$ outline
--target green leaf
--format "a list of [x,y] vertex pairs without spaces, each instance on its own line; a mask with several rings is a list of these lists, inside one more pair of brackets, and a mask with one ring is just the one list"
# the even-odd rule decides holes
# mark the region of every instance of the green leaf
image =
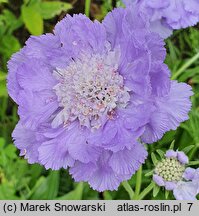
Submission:
[[17,157],[16,152],[16,148],[13,144],[9,144],[4,150],[5,155],[9,158],[12,159],[16,158]]
[[109,191],[104,191],[103,194],[104,200],[113,200],[113,199]]
[[199,33],[198,29],[192,28],[190,28],[190,34],[188,38],[188,39],[190,42],[190,44],[193,51],[194,49],[197,53],[197,51],[199,48],[199,42],[198,37],[199,39]]
[[50,19],[57,15],[59,15],[62,11],[66,11],[72,8],[71,4],[58,1],[54,1],[50,2],[42,2],[41,5],[41,14],[44,20],[45,19]]
[[4,182],[6,183],[0,184],[0,199],[3,200],[16,200],[20,198],[16,196],[15,195],[15,187],[11,184],[8,182]]
[[193,77],[191,81],[192,81],[193,84],[198,84],[199,82],[199,76],[194,76],[196,77]]
[[187,154],[193,149],[195,145],[192,145],[188,146],[181,150],[182,151],[186,154]]
[[36,35],[41,35],[43,32],[43,19],[41,14],[40,13],[40,5],[38,4],[32,4],[27,6],[23,5],[21,9],[23,21],[24,21],[26,27],[31,34]]
[[199,66],[196,66],[196,67],[189,69],[188,69],[179,77],[179,81],[184,82],[182,81],[186,81],[189,77],[190,78],[196,75],[197,74],[199,74]]
[[173,150],[174,149],[175,141],[176,140],[173,140],[169,148],[169,149]]
[[0,71],[0,81],[6,80],[7,74]]
[[126,181],[124,181],[123,180],[122,185],[128,194],[130,199],[131,200],[132,200],[135,194],[131,186],[130,182]]
[[154,171],[152,170],[148,172],[145,174],[145,177],[148,177],[153,175]]
[[4,147],[5,143],[5,139],[0,137],[0,150]]
[[33,164],[35,165],[31,165],[30,170],[29,168],[31,175],[31,180],[34,184],[35,183],[41,174],[42,170],[43,170],[42,166],[41,166],[38,164]]
[[161,156],[159,157],[164,158],[165,152],[159,149],[155,151]]
[[173,75],[171,78],[172,79],[174,79],[172,80],[176,79],[184,73],[190,66],[198,61],[199,57],[199,52],[197,53],[193,56],[194,57],[189,58],[189,60],[184,63]]
[[153,197],[156,197],[158,194],[160,190],[160,187],[156,185],[153,187]]
[[4,80],[5,81],[0,81],[0,97],[7,97],[8,95],[6,85],[6,81]]
[[80,200],[82,199],[83,191],[83,182],[80,182],[74,190],[61,197],[56,198],[59,200]]
[[151,158],[154,165],[157,165],[158,161],[154,153],[152,151],[151,156]]
[[41,176],[37,181],[36,183],[30,192],[27,199],[43,199],[43,193],[45,193],[46,189],[47,191],[46,178],[43,176]]
[[8,0],[0,0],[0,3],[8,3]]
[[189,164],[191,166],[199,165],[199,161],[190,161]]
[[21,47],[19,42],[17,38],[16,38],[12,35],[6,35],[1,39],[0,52],[5,58],[10,58],[11,55],[16,52],[19,51],[20,47]]
[[18,18],[10,11],[6,9],[4,9],[2,13],[2,15],[0,15],[1,26],[1,30],[0,33],[3,34],[3,33],[7,35],[11,35],[13,32],[15,30],[22,26],[23,23],[21,18],[22,17]]
[[51,171],[47,178],[43,177],[43,176],[39,178],[39,179],[36,183],[34,187],[30,193],[29,196],[30,199],[39,199],[37,200],[46,199],[53,199],[57,196],[58,192],[59,184],[59,172],[57,171]]
[[190,114],[190,118],[189,121],[186,122],[187,126],[186,128],[189,133],[193,139],[194,139],[195,143],[199,143],[199,135],[198,131],[199,125],[199,112],[195,110],[192,110]]
[[169,195],[170,192],[167,190],[165,190],[165,198],[168,199]]
[[157,142],[161,145],[164,145],[165,143],[169,143],[173,141],[176,133],[176,131],[172,131],[174,130],[167,132],[163,137],[162,139]]
[[176,48],[173,44],[171,40],[169,39],[167,42],[169,49],[169,54],[171,58],[173,64],[178,58],[176,51]]
[[53,199],[57,196],[59,187],[59,171],[52,171],[48,177],[47,180],[48,187],[47,194],[47,199],[49,200]]

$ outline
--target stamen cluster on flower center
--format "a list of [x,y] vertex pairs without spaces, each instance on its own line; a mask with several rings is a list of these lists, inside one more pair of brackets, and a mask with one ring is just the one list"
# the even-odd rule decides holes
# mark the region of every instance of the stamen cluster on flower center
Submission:
[[182,178],[183,173],[185,169],[185,166],[179,162],[176,158],[167,158],[165,159],[164,159],[160,162],[157,165],[155,169],[155,173],[162,177],[165,181],[180,181]]
[[57,69],[54,73],[59,82],[54,88],[58,97],[59,105],[63,108],[61,117],[64,123],[72,122],[77,119],[79,120],[80,124],[85,126],[89,128],[93,128],[98,129],[102,125],[105,120],[114,118],[115,111],[116,107],[120,107],[125,108],[127,105],[130,98],[128,90],[124,85],[124,81],[122,76],[118,73],[117,56],[116,52],[111,51],[107,54],[101,55],[83,55],[79,58],[70,63],[68,67],[64,69]]

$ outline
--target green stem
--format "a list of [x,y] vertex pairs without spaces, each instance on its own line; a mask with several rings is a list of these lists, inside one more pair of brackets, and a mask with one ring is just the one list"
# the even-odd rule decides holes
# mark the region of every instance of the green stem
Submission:
[[137,170],[136,177],[136,181],[135,194],[133,198],[134,200],[138,199],[138,197],[140,193],[142,178],[142,165],[138,171]]
[[138,200],[142,200],[153,188],[155,185],[155,184],[156,183],[152,182],[146,187],[148,188],[146,188],[142,191],[138,197]]
[[89,17],[90,11],[91,0],[85,0],[85,13],[87,17]]
[[125,189],[129,195],[130,199],[132,200],[134,196],[134,191],[133,190],[127,181],[123,181],[125,182],[122,182],[122,184]]
[[188,67],[189,69],[189,65],[190,67],[195,61],[199,59],[199,52],[194,56],[181,67],[172,77],[172,79],[177,79]]

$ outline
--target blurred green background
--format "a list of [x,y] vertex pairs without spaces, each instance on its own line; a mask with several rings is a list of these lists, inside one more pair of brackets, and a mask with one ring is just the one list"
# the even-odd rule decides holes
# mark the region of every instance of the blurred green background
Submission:
[[[43,33],[52,32],[55,24],[67,14],[81,13],[85,13],[85,0],[66,0],[61,1],[39,0],[0,0],[0,199],[99,199],[129,199],[129,189],[125,190],[125,185],[121,185],[118,191],[111,192],[107,191],[100,193],[92,190],[87,183],[74,183],[67,170],[54,171],[46,170],[41,165],[30,165],[23,158],[19,157],[19,152],[12,143],[11,134],[18,120],[17,110],[17,106],[8,96],[6,88],[7,62],[13,53],[17,52],[24,44],[30,35],[39,35]],[[158,142],[152,145],[147,146],[149,152],[149,156],[143,168],[141,189],[144,189],[151,181],[151,177],[145,174],[153,170],[154,155],[157,159],[163,150],[167,150],[174,139],[175,141],[174,148],[187,151],[194,167],[198,167],[199,155],[198,151],[199,147],[199,27],[195,26],[184,30],[175,31],[173,36],[166,40],[167,54],[166,63],[169,67],[172,73],[172,79],[176,79],[190,84],[193,88],[195,94],[192,98],[193,106],[190,115],[190,120],[181,124],[177,131],[170,131]],[[111,0],[92,0],[90,7],[90,18],[101,20],[114,7],[122,5],[121,1]],[[172,194],[165,194],[164,189],[160,189],[154,188],[144,199],[173,199]],[[129,182],[134,189],[137,177],[135,174]]]

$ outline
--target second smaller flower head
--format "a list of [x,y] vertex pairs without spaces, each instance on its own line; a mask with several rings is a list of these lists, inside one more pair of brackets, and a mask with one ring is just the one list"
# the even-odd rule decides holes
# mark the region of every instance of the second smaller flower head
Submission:
[[136,7],[134,6],[138,7],[141,12],[143,12],[150,22],[150,27],[152,31],[158,33],[161,37],[165,39],[171,35],[173,30],[178,29],[185,28],[196,25],[199,21],[199,1],[197,0],[151,0],[153,1],[145,0],[123,0],[123,1],[127,7],[131,6]]
[[[187,168],[185,167],[188,162],[189,162],[188,158],[183,151],[178,151],[168,150],[165,155],[165,158],[156,165],[155,172],[153,176],[153,179],[155,183],[159,186],[164,186],[166,190],[170,191],[174,191],[173,192],[174,195],[177,200],[196,200],[195,196],[198,194],[199,190],[199,184],[196,179],[197,177],[199,181],[199,169]],[[189,175],[193,174],[191,177]]]

